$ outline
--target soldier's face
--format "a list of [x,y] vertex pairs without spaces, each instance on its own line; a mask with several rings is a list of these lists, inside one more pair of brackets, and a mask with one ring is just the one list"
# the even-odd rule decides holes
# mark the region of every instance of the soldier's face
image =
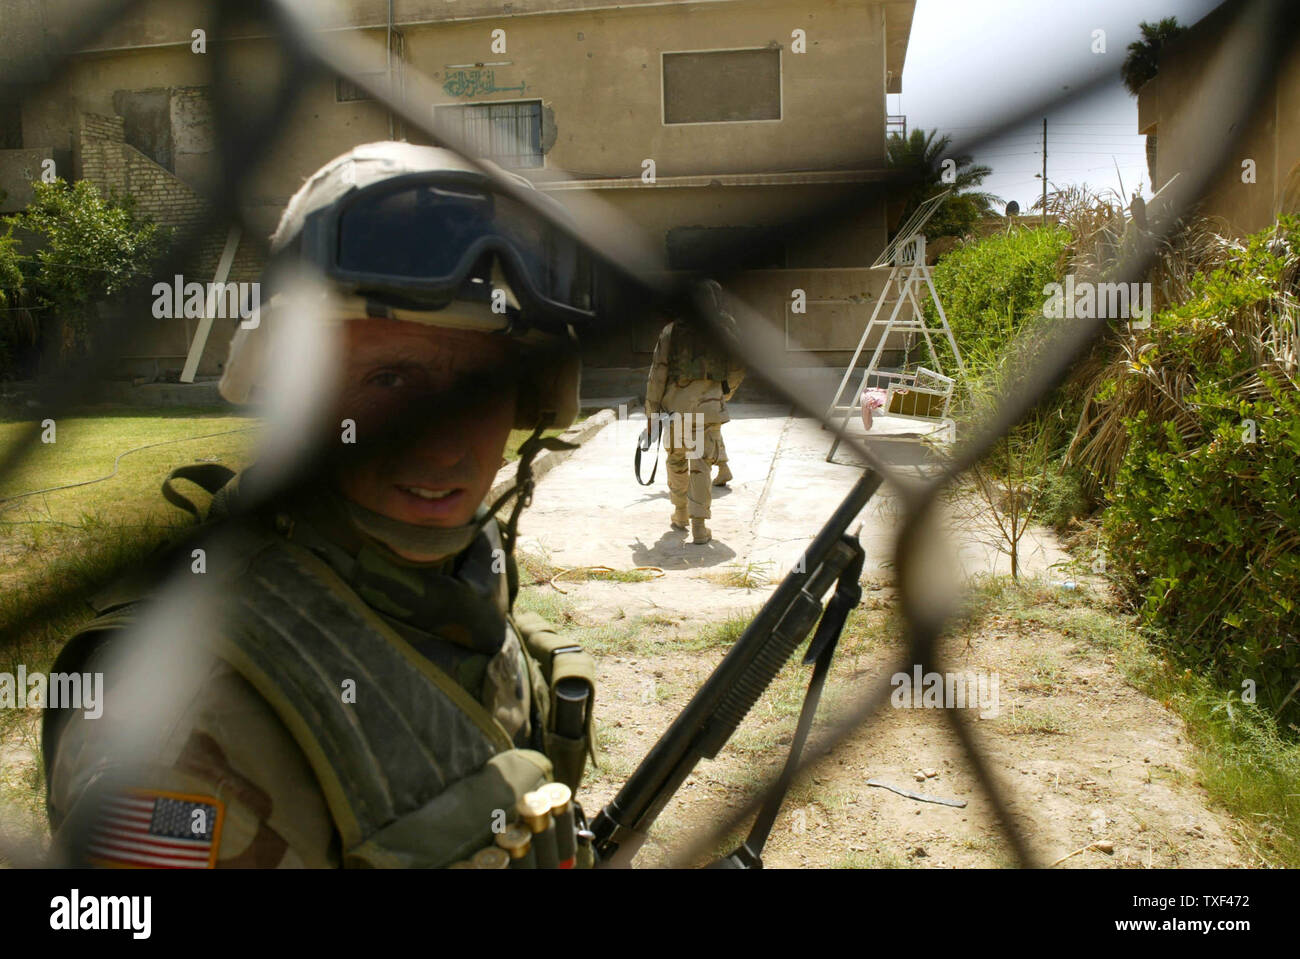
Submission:
[[[516,392],[513,379],[501,373],[511,362],[510,346],[499,337],[380,318],[353,319],[344,324],[344,361],[340,415],[356,420],[358,457],[341,468],[336,478],[341,492],[358,505],[399,521],[433,528],[466,525],[487,494],[498,469],[515,414]],[[368,446],[365,439],[378,436],[384,441]]]

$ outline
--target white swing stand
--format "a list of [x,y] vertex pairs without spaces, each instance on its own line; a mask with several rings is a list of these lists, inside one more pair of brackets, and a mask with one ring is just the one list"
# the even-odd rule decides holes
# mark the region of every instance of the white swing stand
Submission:
[[[867,442],[956,442],[956,422],[949,416],[956,380],[944,372],[936,342],[947,349],[956,376],[965,375],[962,360],[925,258],[926,239],[921,230],[950,191],[945,191],[924,201],[873,265],[872,269],[890,268],[890,274],[824,418],[840,422],[826,459],[830,463],[844,435],[851,432]],[[887,343],[896,344],[895,333],[903,336],[904,364],[900,370],[879,365]],[[926,348],[929,362],[938,369],[919,365],[909,370],[908,360],[918,337]],[[877,337],[873,351],[853,393],[846,392],[872,336]],[[939,322],[930,325],[916,290],[923,286],[935,307]],[[887,319],[879,316],[892,288],[898,291]]]

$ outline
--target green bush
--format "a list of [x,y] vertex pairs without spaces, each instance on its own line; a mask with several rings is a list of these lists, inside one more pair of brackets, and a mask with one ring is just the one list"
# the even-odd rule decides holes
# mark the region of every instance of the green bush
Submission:
[[30,339],[32,334],[30,314],[25,309],[25,280],[21,268],[16,239],[11,225],[0,237],[0,380],[9,378],[13,373],[13,359],[16,346],[24,338]]
[[[1296,319],[1284,312],[1294,275],[1300,221],[1284,220],[1280,229],[1255,236],[1221,268],[1193,280],[1193,299],[1156,315],[1149,344],[1136,354],[1127,375],[1111,385],[1109,403],[1149,406],[1123,419],[1128,444],[1111,492],[1105,523],[1113,568],[1147,619],[1167,633],[1177,659],[1236,691],[1252,680],[1261,704],[1277,712],[1300,679],[1300,500],[1295,491],[1300,471],[1300,397],[1284,330]],[[1292,698],[1281,715],[1293,722],[1300,718],[1300,699]],[[1143,399],[1149,390],[1162,405]]]
[[121,295],[140,277],[166,240],[157,226],[136,215],[132,198],[102,197],[91,182],[83,180],[71,185],[60,179],[49,182],[33,182],[34,198],[24,210],[7,219],[9,223],[37,234],[42,245],[32,262],[23,262],[23,272],[37,305],[46,310],[46,322],[58,325],[45,331],[57,337],[55,345],[59,350],[84,349],[93,343],[94,304]]
[[[1026,368],[1040,362],[1047,347],[1043,309],[1046,284],[1060,280],[1071,235],[1064,229],[1018,229],[965,242],[941,259],[934,272],[936,288],[961,353],[966,373],[959,385],[954,409],[960,432],[982,430],[996,414],[1004,392],[1015,389]],[[1060,516],[1069,511],[1057,464],[1068,441],[1072,421],[1059,414],[1059,397],[1055,395],[997,441],[970,476],[978,507],[994,519],[996,547],[1009,557],[1013,576],[1019,576],[1021,542],[1030,525],[1044,521],[1043,511],[1050,508],[1052,521],[1069,522]],[[927,304],[932,324],[938,320],[933,304]]]
[[[1046,284],[1062,281],[1071,234],[1063,228],[1050,227],[1037,229],[1021,228],[990,235],[958,246],[940,259],[933,271],[935,285],[960,350],[975,357],[985,350],[1002,351],[1024,325],[1043,315]],[[926,303],[930,322],[938,322],[932,303]]]

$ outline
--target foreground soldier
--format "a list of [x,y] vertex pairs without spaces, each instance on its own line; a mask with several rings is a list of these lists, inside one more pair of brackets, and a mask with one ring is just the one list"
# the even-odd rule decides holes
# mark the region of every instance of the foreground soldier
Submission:
[[[98,723],[70,710],[46,710],[43,741],[51,825],[76,856],[107,866],[441,866],[471,859],[491,866],[511,859],[494,841],[522,808],[531,827],[550,823],[534,792],[553,779],[577,789],[588,750],[594,677],[591,659],[531,614],[513,614],[515,511],[504,533],[484,503],[512,427],[536,430],[521,452],[522,480],[542,429],[567,427],[577,412],[577,359],[540,363],[529,350],[566,334],[590,310],[575,248],[450,152],[382,142],[357,148],[323,167],[291,200],[271,244],[276,262],[305,261],[325,272],[331,290],[321,309],[343,357],[331,433],[338,450],[338,423],[352,421],[358,441],[315,486],[238,520],[234,563],[227,557],[208,574],[229,577],[230,607],[218,642],[192,652],[207,658],[202,685],[176,716],[160,718],[150,750],[126,763],[111,750],[115,681],[109,657],[144,613],[141,592],[119,589],[96,599],[100,616],[65,647],[55,671],[106,672],[105,717]],[[263,335],[278,321],[274,299],[258,330],[239,332],[221,388],[228,399],[244,403],[269,364],[296,359],[267,355]],[[170,481],[187,478],[216,491],[209,518],[230,514],[255,483],[258,464],[233,479],[211,464],[177,472],[163,488],[172,502],[185,503]],[[568,801],[556,795],[557,825]]]
[[[666,420],[662,442],[666,453],[667,479],[673,510],[670,525],[684,532],[689,518],[693,544],[709,543],[712,535],[705,522],[711,517],[712,467],[719,465],[718,486],[732,479],[721,437],[721,425],[730,420],[725,405],[745,376],[744,368],[733,355],[716,347],[707,337],[685,321],[667,323],[657,340],[647,384],[646,409],[648,418],[660,417]],[[721,288],[711,283],[716,298]],[[719,313],[727,323],[729,316]]]

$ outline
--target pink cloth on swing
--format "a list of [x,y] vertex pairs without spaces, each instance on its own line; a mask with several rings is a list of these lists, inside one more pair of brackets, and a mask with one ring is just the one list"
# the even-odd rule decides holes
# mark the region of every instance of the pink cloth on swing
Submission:
[[865,388],[861,395],[861,415],[865,430],[872,429],[873,410],[883,408],[887,398],[887,390],[880,388]]

